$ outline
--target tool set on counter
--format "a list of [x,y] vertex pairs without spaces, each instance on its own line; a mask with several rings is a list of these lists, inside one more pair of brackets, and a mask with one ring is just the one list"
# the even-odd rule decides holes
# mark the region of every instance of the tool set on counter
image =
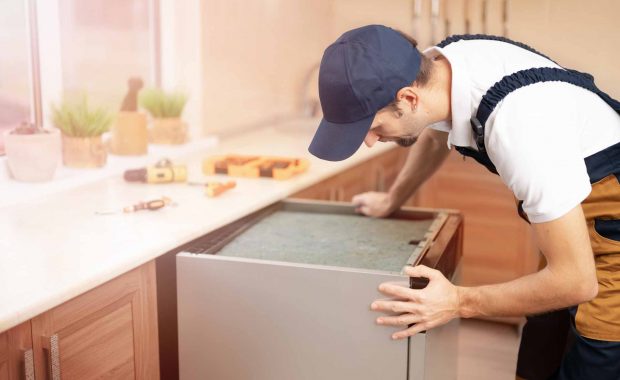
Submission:
[[208,158],[203,162],[203,172],[208,175],[219,174],[224,174],[237,177],[265,177],[280,180],[288,179],[307,170],[309,166],[309,161],[305,159],[299,158],[276,157],[264,156],[229,155],[223,156],[216,156]]
[[[256,178],[263,177],[284,180],[292,177],[307,170],[309,163],[307,159],[279,157],[232,155],[208,157],[203,163],[203,173],[207,175],[222,174],[231,176]],[[135,169],[126,170],[123,176],[125,181],[151,184],[184,183],[190,186],[202,186],[207,197],[214,198],[236,187],[236,181],[232,180],[224,182],[217,181],[193,182],[187,180],[187,165],[174,164],[170,159],[162,159],[151,166]],[[104,215],[136,212],[142,210],[158,210],[167,206],[177,206],[169,197],[164,197],[148,201],[142,201],[119,210],[103,211],[96,211],[97,215]]]
[[196,182],[187,182],[187,167],[184,165],[175,165],[168,159],[162,159],[152,166],[136,169],[131,169],[124,172],[124,179],[129,182],[137,182],[153,184],[172,183],[186,183],[192,186],[203,186],[205,189],[205,194],[209,197],[217,197],[226,191],[236,187],[236,181],[218,182],[219,181]]

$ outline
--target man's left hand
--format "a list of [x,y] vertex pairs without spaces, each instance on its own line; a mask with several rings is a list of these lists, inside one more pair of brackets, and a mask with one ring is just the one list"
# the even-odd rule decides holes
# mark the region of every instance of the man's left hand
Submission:
[[376,319],[377,324],[389,326],[411,326],[403,330],[397,332],[392,335],[392,339],[402,339],[444,324],[459,316],[459,295],[458,288],[445,278],[442,273],[436,270],[421,265],[414,267],[408,266],[403,270],[409,277],[422,277],[430,279],[428,285],[423,289],[410,289],[407,285],[391,282],[386,282],[379,285],[379,292],[394,298],[389,300],[384,299],[374,301],[371,305],[371,310],[389,313],[400,313],[400,315],[382,316]]

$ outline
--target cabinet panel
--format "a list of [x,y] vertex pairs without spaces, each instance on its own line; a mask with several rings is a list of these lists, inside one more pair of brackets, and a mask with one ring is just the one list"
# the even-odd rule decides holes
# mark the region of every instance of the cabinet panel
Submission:
[[32,319],[32,328],[37,378],[48,378],[53,374],[61,374],[63,380],[111,378],[118,379],[159,379],[157,335],[156,298],[154,263],[150,262],[136,269],[118,277],[43,314]]
[[31,325],[28,321],[0,334],[0,380],[34,380],[34,367],[32,347]]
[[377,184],[375,190],[380,191],[388,191],[390,187],[396,179],[403,165],[407,155],[408,149],[402,148],[395,148],[379,156],[372,160],[373,170],[377,178]]
[[365,163],[354,168],[342,173],[337,176],[336,195],[338,201],[351,201],[354,196],[360,193],[377,189],[376,188],[376,172],[375,174],[370,163]]
[[355,166],[321,182],[292,195],[293,198],[333,201],[350,201],[354,195],[364,192],[378,190],[378,174],[376,170],[374,158]]
[[9,380],[9,355],[8,336],[8,332],[0,334],[0,380]]
[[127,301],[113,311],[100,313],[100,317],[71,332],[68,332],[62,336],[60,351],[60,360],[63,370],[62,377],[70,379],[99,378],[113,374],[115,379],[133,379],[135,375],[133,348],[132,308],[131,300]]
[[297,193],[292,197],[306,199],[324,200],[327,201],[337,201],[338,199],[339,177],[334,178],[332,177]]

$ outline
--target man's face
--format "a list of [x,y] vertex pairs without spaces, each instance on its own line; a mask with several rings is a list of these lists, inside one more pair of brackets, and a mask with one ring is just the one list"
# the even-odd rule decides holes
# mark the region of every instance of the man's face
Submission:
[[422,120],[417,116],[418,112],[414,112],[407,106],[406,102],[399,102],[396,108],[389,106],[382,109],[376,114],[370,129],[364,141],[368,147],[372,147],[377,141],[384,142],[394,142],[401,146],[407,147],[413,145],[423,130],[424,124]]

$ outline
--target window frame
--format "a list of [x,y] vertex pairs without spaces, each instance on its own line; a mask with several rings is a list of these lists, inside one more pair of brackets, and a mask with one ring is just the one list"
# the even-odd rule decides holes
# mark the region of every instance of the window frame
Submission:
[[[185,0],[181,2],[170,0],[147,0],[149,4],[149,22],[151,26],[150,51],[151,61],[150,80],[156,86],[168,90],[178,89],[188,92],[189,96],[184,116],[190,127],[190,133],[193,138],[203,138],[202,122],[203,102],[203,64],[202,33],[203,9],[201,0]],[[33,98],[33,120],[39,126],[52,126],[49,104],[61,102],[63,93],[62,58],[60,27],[59,0],[28,0],[31,47],[30,51],[31,71],[31,90]]]

